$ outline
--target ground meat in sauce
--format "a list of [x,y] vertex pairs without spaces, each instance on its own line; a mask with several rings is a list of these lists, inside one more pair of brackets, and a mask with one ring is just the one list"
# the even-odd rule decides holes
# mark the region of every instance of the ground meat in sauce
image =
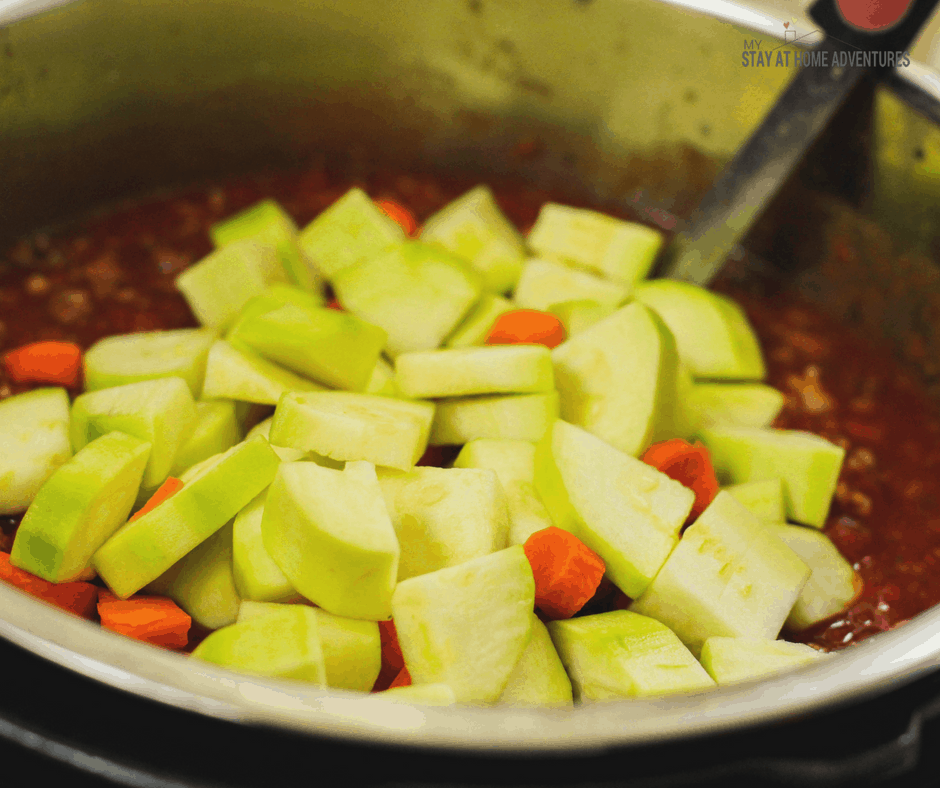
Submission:
[[[728,290],[746,310],[761,341],[768,368],[768,382],[786,394],[785,407],[773,426],[813,431],[845,447],[846,459],[825,531],[865,580],[865,593],[850,611],[801,635],[799,640],[827,650],[839,649],[891,627],[940,601],[940,482],[940,416],[921,385],[889,353],[790,295],[763,299],[741,291]],[[208,226],[266,197],[275,198],[303,226],[352,186],[360,186],[376,199],[391,198],[408,206],[420,221],[476,183],[386,172],[356,182],[319,169],[309,172],[239,179],[220,187],[198,189],[121,208],[54,237],[39,234],[12,247],[0,262],[0,351],[41,339],[72,340],[84,348],[107,335],[193,326],[195,321],[173,282],[177,274],[211,250]],[[546,200],[566,201],[564,195],[493,183],[501,207],[525,233]],[[19,517],[1,516],[0,550],[9,551]],[[0,400],[29,387],[9,380],[0,366]],[[602,593],[584,612],[597,612],[617,602],[613,593]],[[430,450],[423,463],[447,464],[447,451]],[[189,650],[207,633],[195,626]],[[636,220],[619,209],[615,214]]]

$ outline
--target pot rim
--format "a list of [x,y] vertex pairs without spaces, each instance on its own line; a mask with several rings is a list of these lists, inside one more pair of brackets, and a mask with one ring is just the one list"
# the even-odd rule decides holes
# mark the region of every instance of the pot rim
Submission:
[[154,701],[234,723],[283,727],[304,733],[367,743],[510,754],[537,751],[566,755],[732,731],[791,718],[893,691],[936,669],[940,663],[940,606],[924,612],[899,628],[875,635],[858,645],[796,671],[770,679],[686,695],[589,703],[565,710],[536,707],[423,706],[388,700],[380,696],[311,687],[302,683],[242,675],[128,639],[53,608],[12,587],[0,586],[0,636],[32,653],[86,677]]

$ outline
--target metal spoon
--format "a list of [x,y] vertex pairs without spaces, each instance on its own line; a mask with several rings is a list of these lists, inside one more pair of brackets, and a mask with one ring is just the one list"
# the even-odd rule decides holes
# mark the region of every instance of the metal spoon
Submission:
[[[692,216],[689,224],[664,250],[657,265],[657,275],[706,286],[714,279],[735,245],[746,233],[800,162],[811,145],[820,135],[849,94],[865,74],[872,73],[879,78],[890,72],[894,66],[881,65],[879,53],[906,51],[940,0],[914,0],[898,23],[884,31],[864,31],[848,24],[836,6],[835,0],[818,0],[810,10],[810,16],[827,35],[817,48],[800,53],[804,59],[812,52],[814,62],[828,65],[804,65],[799,71],[762,122],[723,170]],[[878,65],[831,65],[837,57],[841,63],[844,54],[858,58],[867,53],[876,53]]]

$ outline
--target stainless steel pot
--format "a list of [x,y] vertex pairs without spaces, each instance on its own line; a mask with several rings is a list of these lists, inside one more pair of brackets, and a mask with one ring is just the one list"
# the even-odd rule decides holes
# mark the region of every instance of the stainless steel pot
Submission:
[[[260,167],[301,165],[321,155],[365,163],[382,158],[408,165],[517,176],[539,183],[562,183],[601,200],[620,198],[643,177],[651,199],[674,206],[690,160],[699,162],[698,179],[733,151],[786,83],[788,68],[744,68],[744,39],[778,45],[791,30],[812,40],[807,18],[717,1],[667,4],[645,0],[465,0],[452,2],[347,0],[343,3],[229,0],[88,0],[61,5],[0,1],[0,241],[7,241],[126,196]],[[71,670],[156,701],[241,723],[265,723],[348,739],[480,751],[543,751],[563,754],[740,729],[891,691],[940,665],[940,607],[811,668],[769,681],[689,696],[595,704],[569,710],[408,706],[381,699],[241,676],[142,645],[59,613],[0,584],[0,636]],[[892,234],[901,249],[932,250],[939,230],[936,167],[940,155],[940,78],[915,62],[892,77],[876,95],[871,144],[864,152],[870,175],[860,208]],[[927,309],[940,292],[940,274],[923,258],[918,287],[894,288],[893,307],[865,314],[872,332],[893,334],[899,316]],[[832,307],[849,311],[831,271],[809,267],[798,279]],[[931,376],[940,357],[939,327],[929,321],[921,329],[929,352],[921,368]],[[534,159],[512,156],[519,143],[538,139],[543,153]],[[780,223],[759,233],[768,250]],[[689,160],[689,144],[708,158]],[[863,271],[890,280],[894,271]]]

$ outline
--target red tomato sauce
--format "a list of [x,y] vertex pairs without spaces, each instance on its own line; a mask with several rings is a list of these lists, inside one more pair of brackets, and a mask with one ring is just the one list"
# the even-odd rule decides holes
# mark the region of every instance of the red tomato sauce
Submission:
[[[786,405],[773,426],[813,431],[845,447],[847,454],[825,531],[865,580],[864,594],[849,611],[801,635],[798,639],[829,651],[843,648],[904,621],[940,601],[940,414],[922,385],[884,349],[790,295],[765,298],[733,292],[750,317],[762,344],[769,374],[767,382],[785,393]],[[194,326],[196,322],[173,282],[178,273],[211,251],[208,226],[265,198],[275,198],[302,227],[354,185],[363,188],[375,199],[391,199],[409,208],[419,222],[476,183],[472,180],[442,180],[432,176],[383,172],[358,181],[320,169],[306,172],[249,177],[122,206],[54,236],[38,234],[13,246],[0,259],[0,352],[39,340],[67,340],[86,348],[108,335]],[[506,215],[526,233],[545,201],[569,202],[565,196],[523,186],[491,184]],[[0,516],[0,550],[9,551],[20,517]],[[0,400],[30,387],[10,380],[0,366]],[[446,464],[453,452],[431,447],[421,464]],[[593,613],[623,603],[609,593],[586,609]],[[195,626],[189,650],[207,633]],[[606,206],[594,206],[635,221],[639,218]]]

